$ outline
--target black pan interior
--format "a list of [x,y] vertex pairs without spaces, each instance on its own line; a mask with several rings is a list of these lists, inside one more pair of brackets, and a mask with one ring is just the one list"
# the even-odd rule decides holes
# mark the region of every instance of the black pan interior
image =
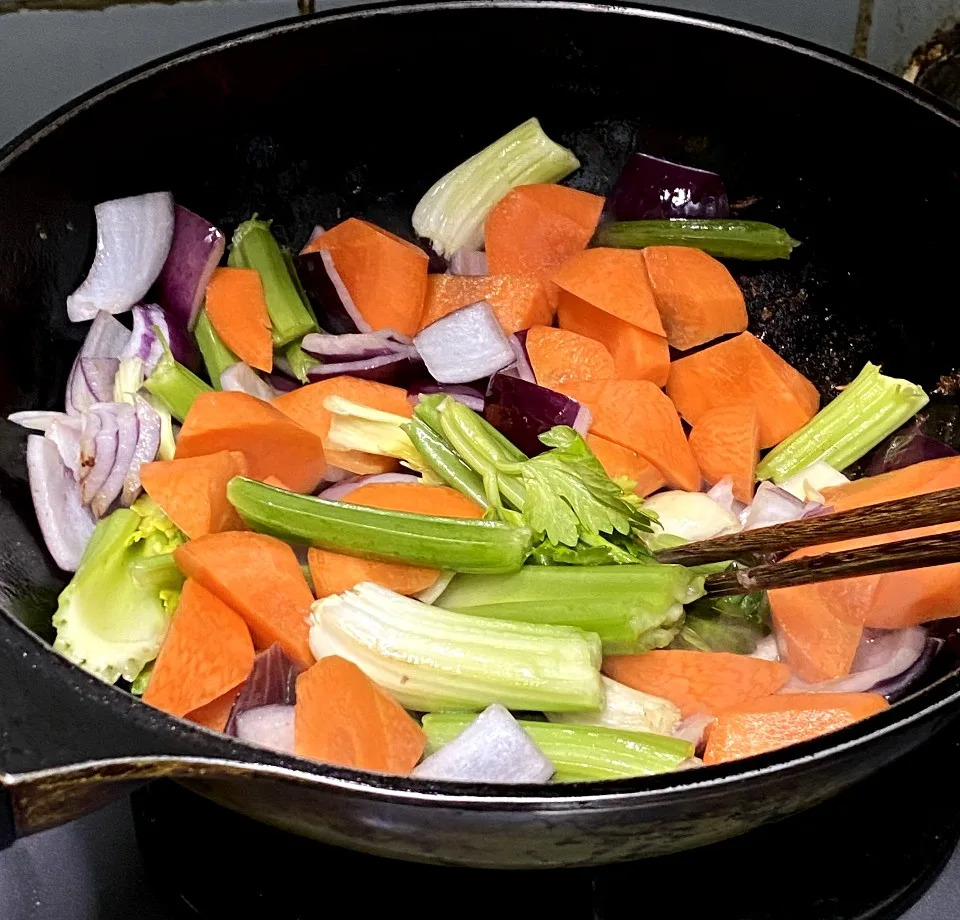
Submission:
[[[163,189],[228,232],[254,212],[272,220],[280,241],[298,246],[316,223],[330,225],[350,215],[363,216],[409,238],[411,208],[438,175],[524,119],[536,114],[550,134],[576,151],[584,166],[571,180],[576,187],[603,194],[629,152],[637,149],[719,171],[743,217],[780,223],[803,244],[788,262],[730,265],[747,293],[752,329],[815,382],[826,396],[871,361],[940,393],[930,414],[935,430],[959,443],[952,386],[960,361],[952,329],[955,306],[956,215],[960,207],[957,123],[878,76],[728,30],[695,29],[673,17],[622,16],[563,3],[511,8],[456,4],[405,14],[396,11],[299,25],[153,70],[10,146],[0,157],[0,411],[61,406],[65,377],[84,330],[67,322],[64,299],[86,273],[95,242],[92,205],[102,199]],[[43,552],[25,481],[22,430],[4,421],[0,423],[0,588],[4,607],[45,636],[56,593],[65,580]]]

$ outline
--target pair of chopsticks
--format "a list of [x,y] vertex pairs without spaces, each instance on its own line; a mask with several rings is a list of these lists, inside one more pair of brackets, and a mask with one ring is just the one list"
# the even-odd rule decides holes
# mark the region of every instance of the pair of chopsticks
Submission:
[[656,553],[657,562],[691,566],[730,560],[747,565],[707,576],[705,584],[707,595],[718,596],[742,594],[838,579],[960,562],[960,532],[919,537],[843,551],[803,557],[798,559],[750,565],[756,555],[791,553],[800,548],[955,522],[960,526],[960,487],[839,512],[827,513],[805,519],[688,544]]

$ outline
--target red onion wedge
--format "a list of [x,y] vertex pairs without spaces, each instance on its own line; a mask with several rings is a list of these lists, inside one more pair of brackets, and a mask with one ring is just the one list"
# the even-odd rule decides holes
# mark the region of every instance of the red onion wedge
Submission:
[[945,443],[923,433],[921,421],[915,420],[898,431],[874,450],[866,466],[865,475],[872,476],[896,470],[920,462],[954,455],[958,452]]
[[249,709],[239,714],[236,720],[236,734],[240,741],[289,754],[295,754],[294,717],[296,708],[292,705],[272,704]]
[[320,492],[318,497],[332,501],[348,501],[348,496],[359,487],[370,484],[420,483],[422,478],[413,474],[395,473],[384,473],[371,475],[357,476],[342,480]]
[[82,413],[89,409],[93,404],[112,401],[114,394],[114,383],[119,366],[119,360],[115,358],[91,358],[81,357],[74,368],[70,389],[70,407],[76,412]]
[[143,298],[159,275],[170,250],[174,231],[174,202],[169,192],[157,192],[102,202],[95,206],[97,240],[94,261],[85,279],[75,291],[67,297],[67,310],[70,320],[76,322],[93,319],[100,310],[113,314],[126,311]]
[[349,333],[336,335],[313,333],[304,336],[300,347],[305,351],[324,359],[339,359],[340,362],[359,361],[392,355],[415,356],[411,347],[411,338],[389,329],[368,333]]
[[139,425],[134,407],[128,403],[97,403],[85,413],[83,431],[81,437],[81,499],[90,506],[96,518],[101,517],[120,493],[133,460],[139,434]]
[[315,225],[303,247],[301,250],[300,254],[307,254],[311,249],[312,244],[325,233],[325,228],[320,225]]
[[84,550],[93,532],[95,524],[93,516],[81,501],[79,485],[62,462],[56,444],[41,435],[30,435],[27,439],[26,459],[30,488],[35,512],[47,548],[57,565],[66,571],[73,572],[78,566]]
[[[207,285],[225,250],[225,238],[218,228],[202,217],[179,205],[175,205],[172,242],[155,287],[158,304],[163,308],[173,326],[186,330],[192,329],[204,298]],[[174,356],[181,360],[171,342]]]
[[132,459],[127,469],[123,482],[121,497],[121,505],[128,508],[141,492],[140,469],[142,464],[155,460],[159,451],[161,436],[161,419],[159,413],[138,394],[135,398],[134,408],[138,424],[138,435]]
[[934,637],[927,637],[925,643],[923,651],[911,667],[897,675],[879,682],[872,687],[872,692],[882,694],[890,703],[895,702],[905,696],[921,676],[927,671],[935,657],[945,644],[943,639]]
[[529,360],[526,349],[526,343],[527,329],[509,336],[509,341],[515,355],[515,362],[500,372],[509,376],[514,376],[531,383],[537,383],[536,378]]
[[326,249],[298,255],[294,259],[294,264],[303,287],[315,311],[321,327],[334,334],[351,333],[369,333],[373,329],[362,316],[335,267],[332,255]]
[[814,512],[822,510],[824,506],[818,503],[802,501],[795,496],[765,480],[760,484],[751,504],[744,509],[740,516],[743,523],[743,530],[765,527],[796,520],[809,516]]
[[35,431],[46,433],[54,423],[71,418],[64,412],[41,410],[26,410],[12,413],[7,417],[10,422]]
[[486,254],[481,251],[466,249],[459,249],[451,255],[448,262],[447,273],[452,275],[465,276],[484,276],[489,274]]
[[280,645],[275,643],[266,650],[257,654],[250,674],[242,686],[224,730],[227,735],[237,735],[237,719],[246,711],[269,705],[293,705],[296,700],[296,679],[303,669],[289,658]]
[[277,391],[248,365],[241,361],[229,366],[221,373],[220,386],[223,391],[234,391],[246,393],[264,401],[269,401],[277,395]]
[[485,301],[480,301],[448,314],[425,328],[414,338],[414,344],[432,377],[440,384],[468,383],[492,375],[513,363],[516,359],[513,350],[490,305]]
[[609,200],[610,209],[615,220],[633,220],[679,218],[723,218],[729,216],[729,204],[723,181],[717,174],[676,163],[641,153],[635,153],[630,156],[615,184]]
[[450,396],[476,412],[482,414],[485,406],[485,398],[483,393],[474,387],[463,385],[444,385],[421,382],[408,387],[409,399],[414,406],[418,403],[420,395],[428,395],[441,394]]
[[731,513],[738,518],[747,506],[733,497],[732,477],[726,476],[713,485],[706,494],[714,501],[718,503],[723,509]]
[[86,358],[106,358],[119,359],[131,337],[130,330],[108,313],[101,312],[94,318],[68,377],[65,398],[65,409],[68,414],[77,415],[91,404],[86,381],[80,373],[80,362]]
[[355,361],[319,364],[314,365],[307,370],[307,376],[310,382],[316,382],[333,377],[345,375],[383,382],[400,383],[420,366],[416,351],[411,346],[406,354],[395,354]]
[[483,417],[528,456],[534,456],[548,449],[538,437],[555,426],[562,425],[584,428],[586,408],[571,398],[550,389],[504,374],[496,374],[491,380]]
[[421,779],[472,782],[503,783],[545,783],[554,773],[553,766],[505,707],[495,703],[487,707],[460,735],[426,758],[410,775]]

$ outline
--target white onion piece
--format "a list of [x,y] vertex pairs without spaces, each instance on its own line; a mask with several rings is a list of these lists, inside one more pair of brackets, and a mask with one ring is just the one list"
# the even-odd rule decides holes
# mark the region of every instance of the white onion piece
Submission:
[[783,690],[790,692],[867,692],[876,685],[899,675],[913,666],[923,653],[926,643],[926,631],[919,627],[884,631],[865,631],[852,665],[850,674],[833,680],[815,683],[807,683],[793,676]]
[[379,474],[360,476],[341,481],[320,492],[318,497],[332,501],[346,501],[348,496],[359,487],[369,484],[419,483],[423,480],[418,476],[412,474],[396,473]]
[[31,494],[36,515],[47,548],[57,565],[66,571],[75,572],[95,525],[93,516],[81,501],[79,487],[73,476],[62,463],[56,444],[41,435],[30,435],[27,439],[26,461]]
[[484,276],[489,274],[486,253],[478,250],[462,248],[452,253],[448,261],[447,274],[461,276]]
[[768,482],[762,482],[758,488],[753,501],[741,514],[744,530],[766,527],[800,519],[815,507],[812,503],[806,503],[788,492]]
[[242,741],[289,754],[295,753],[294,717],[295,707],[291,705],[271,704],[248,709],[237,716],[236,723],[237,737]]
[[81,439],[81,497],[85,504],[90,504],[107,479],[117,457],[119,427],[116,416],[108,411],[99,411],[100,407],[92,408],[84,415],[84,424]]
[[369,333],[348,333],[336,335],[323,333],[312,333],[305,335],[301,343],[301,348],[308,353],[324,358],[339,358],[343,361],[356,361],[394,354],[402,354],[409,355],[412,339],[389,328]]
[[706,729],[715,721],[715,717],[707,714],[698,713],[689,716],[682,720],[671,732],[672,736],[692,743],[697,751],[701,750],[705,742]]
[[573,423],[571,427],[579,434],[585,438],[593,422],[592,414],[588,407],[581,404]]
[[423,779],[469,782],[508,783],[545,783],[554,773],[553,766],[505,707],[495,702],[489,706],[459,735],[427,758],[412,771],[412,776]]
[[780,661],[780,653],[778,644],[775,636],[771,634],[758,641],[754,651],[750,656],[761,660],[776,661]]
[[746,505],[735,498],[733,494],[733,484],[732,477],[726,476],[721,479],[708,490],[706,494],[713,500],[717,502],[721,507],[739,517]]
[[143,195],[111,200],[96,205],[97,242],[94,261],[85,279],[75,291],[67,297],[67,310],[70,320],[75,322],[93,319],[100,310],[113,314],[126,311],[143,298],[160,273],[170,249],[174,227],[174,202],[170,192],[156,192]]
[[[134,457],[139,437],[139,425],[136,412],[131,404],[124,403],[111,403],[109,409],[100,410],[111,413],[116,422],[116,451],[105,478],[89,500],[91,509],[97,518],[102,517],[115,499],[119,497]],[[81,487],[81,494],[90,494],[90,483],[94,477],[90,476],[85,479]],[[107,427],[105,424],[97,438],[106,436]],[[95,457],[95,469],[100,466]]]
[[705,493],[672,490],[658,493],[644,500],[645,507],[657,513],[664,533],[680,537],[691,542],[706,540],[722,534],[736,533],[739,529],[739,522],[736,516],[722,507]]
[[75,405],[75,396],[78,387],[83,387],[83,380],[78,378],[80,361],[85,358],[119,358],[131,337],[130,330],[108,313],[100,311],[95,317],[75,360],[67,381],[65,399],[65,409],[68,414],[77,415],[87,406]]
[[138,424],[138,436],[132,460],[124,477],[121,495],[121,505],[128,508],[138,496],[141,490],[140,469],[142,464],[155,460],[160,446],[162,422],[159,413],[140,396],[136,394],[134,407]]
[[821,493],[823,489],[841,485],[851,482],[846,476],[824,461],[819,460],[786,479],[780,484],[780,488],[796,497],[802,501],[810,501],[824,503]]
[[46,433],[55,422],[66,420],[70,418],[66,413],[57,411],[35,410],[26,410],[12,413],[7,417],[10,422],[29,429]]
[[430,374],[439,383],[465,383],[487,377],[505,368],[516,360],[514,352],[490,305],[485,301],[479,301],[447,315],[423,329],[413,340]]
[[438,600],[454,578],[455,572],[441,571],[434,583],[427,588],[415,594],[412,596],[423,603],[432,605]]
[[45,436],[56,445],[62,461],[65,466],[73,475],[75,479],[79,481],[81,470],[81,444],[82,422],[81,418],[74,416],[68,416],[65,420],[53,422]]
[[240,361],[229,366],[221,374],[220,383],[222,391],[231,391],[242,392],[264,401],[269,401],[277,395],[276,390],[259,376],[251,367],[244,362]]
[[528,357],[525,346],[517,334],[512,334],[508,339],[515,356],[515,362],[502,371],[505,375],[518,377],[523,380],[530,383],[537,383],[536,378]]
[[550,722],[603,726],[624,730],[670,734],[681,722],[681,710],[669,700],[636,690],[603,675],[601,679],[604,687],[604,704],[601,710],[594,712],[582,712],[544,713]]

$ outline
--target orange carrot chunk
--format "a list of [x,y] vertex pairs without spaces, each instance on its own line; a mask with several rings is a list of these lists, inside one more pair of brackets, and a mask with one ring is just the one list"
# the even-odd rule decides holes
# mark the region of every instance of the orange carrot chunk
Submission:
[[703,763],[714,764],[751,756],[775,750],[838,730],[886,709],[889,705],[881,695],[870,693],[811,693],[807,694],[775,694],[722,713],[709,730]]
[[260,275],[255,269],[224,267],[215,269],[206,290],[205,309],[214,329],[229,349],[250,366],[268,372],[272,370],[273,350],[270,321]]
[[643,249],[642,253],[657,306],[670,346],[680,350],[686,350],[727,334],[743,332],[747,329],[748,318],[743,294],[724,264],[701,250],[674,246],[656,246]]
[[144,701],[173,715],[182,716],[212,702],[238,686],[246,679],[252,669],[255,654],[249,631],[243,619],[229,607],[194,580],[188,578],[184,585],[178,606],[143,697]]
[[487,301],[505,332],[511,334],[538,324],[549,325],[553,322],[554,308],[551,304],[544,281],[536,275],[510,275],[458,276],[443,274],[431,274],[428,278],[426,301],[420,324],[421,329],[463,307],[483,300]]
[[711,409],[726,405],[752,403],[759,414],[760,446],[764,448],[777,444],[810,420],[819,408],[819,394],[813,384],[766,345],[748,331],[735,337],[673,362],[667,384],[667,392],[683,418],[692,425],[696,425],[702,416]]
[[[435,569],[395,563],[372,561],[312,548],[307,555],[316,594],[321,597],[342,592],[361,582],[370,581],[401,594],[410,595],[426,589],[433,584],[440,572]],[[353,504],[390,510],[450,517],[480,519],[483,515],[483,508],[452,488],[415,483],[370,483],[354,490],[343,500]]]
[[428,257],[420,248],[364,220],[349,218],[315,238],[304,251],[329,250],[336,268],[360,313],[374,330],[391,328],[408,335],[414,335],[418,330],[423,309],[427,282]]
[[488,216],[485,225],[485,247],[489,270],[493,274],[526,274],[547,275],[562,264],[569,257],[585,248],[593,235],[604,204],[602,197],[559,185],[543,184],[515,187],[497,203]]
[[144,490],[160,507],[180,530],[192,539],[214,532],[245,529],[243,522],[227,498],[226,488],[229,480],[235,476],[247,476],[247,466],[244,454],[238,451],[220,451],[206,456],[145,463],[140,468],[140,477]]
[[637,495],[646,496],[662,488],[666,483],[659,470],[635,452],[605,438],[589,433],[586,438],[586,442],[600,462],[608,476],[612,478],[625,477],[636,483],[635,491]]
[[190,721],[213,730],[223,732],[225,728],[231,712],[243,685],[241,684],[209,703],[186,714],[184,718]]
[[704,480],[712,485],[728,476],[732,478],[734,498],[748,504],[752,501],[756,470],[759,454],[759,418],[755,406],[749,403],[717,407],[706,412],[693,428],[689,440],[690,447],[698,463]]
[[[326,442],[332,417],[323,402],[331,396],[339,396],[350,401],[382,411],[410,418],[413,411],[404,389],[348,376],[340,376],[295,389],[274,399],[271,404],[282,413]],[[325,450],[329,464],[357,474],[370,474],[388,472],[400,468],[395,459],[358,451]]]
[[688,491],[697,491],[701,483],[700,472],[672,402],[650,381],[609,380],[567,383],[557,389],[590,408],[593,418],[591,432],[634,451],[659,470],[667,483]]
[[668,699],[680,708],[683,716],[700,713],[712,715],[775,692],[785,685],[790,676],[790,669],[784,664],[736,654],[680,650],[657,650],[638,655],[609,656],[603,660],[603,672],[613,679],[635,689]]
[[292,659],[307,667],[313,661],[308,642],[307,617],[313,598],[293,550],[288,545],[273,537],[250,532],[223,532],[188,541],[175,550],[174,559],[182,572],[199,583],[240,615],[246,623],[257,648],[264,649],[278,641]]
[[198,457],[224,451],[238,451],[244,454],[250,477],[261,480],[272,475],[294,491],[311,492],[320,481],[327,465],[324,455],[322,440],[315,434],[292,421],[289,417],[271,405],[245,393],[237,392],[207,392],[196,398],[185,419],[177,440],[175,459]]
[[538,384],[551,389],[566,382],[581,380],[603,380],[613,378],[616,374],[614,359],[606,347],[600,342],[572,331],[537,325],[527,331],[525,346],[530,363]]
[[404,775],[408,775],[421,757],[426,741],[423,731],[414,719],[354,664],[336,655],[320,660],[297,678],[295,717],[295,746],[298,755],[346,767]]

